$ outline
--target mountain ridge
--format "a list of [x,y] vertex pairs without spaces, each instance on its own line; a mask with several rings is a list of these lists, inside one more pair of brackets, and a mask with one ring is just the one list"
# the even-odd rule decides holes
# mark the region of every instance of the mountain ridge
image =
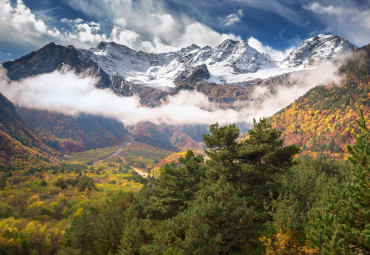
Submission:
[[[313,68],[313,66],[302,65],[290,67],[282,62],[278,63],[265,54],[261,53],[249,46],[247,42],[227,39],[214,48],[207,46],[202,48],[194,44],[175,52],[163,53],[148,53],[134,50],[126,46],[111,42],[102,42],[89,50],[77,49],[72,46],[62,46],[51,43],[42,48],[19,59],[4,63],[3,67],[7,70],[8,76],[11,80],[17,80],[39,74],[48,72],[68,66],[77,73],[97,77],[97,88],[111,88],[117,95],[126,96],[138,95],[142,104],[151,107],[157,106],[168,96],[174,95],[183,90],[196,90],[207,96],[210,101],[217,102],[228,107],[233,107],[233,103],[239,100],[249,100],[252,87],[264,80],[281,76],[283,81],[286,74]],[[333,38],[337,41],[346,43],[349,42],[335,35],[322,37],[328,39]],[[339,54],[340,50],[335,50],[335,44],[328,43],[331,48],[326,51],[334,51]],[[323,59],[329,61],[333,54],[324,54]],[[306,60],[302,59],[302,63]]]

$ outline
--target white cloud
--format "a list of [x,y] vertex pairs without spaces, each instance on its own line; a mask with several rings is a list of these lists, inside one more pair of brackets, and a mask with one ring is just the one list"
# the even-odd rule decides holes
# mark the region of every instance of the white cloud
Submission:
[[243,111],[229,110],[220,109],[203,95],[197,92],[184,91],[174,96],[169,98],[167,102],[156,108],[151,108],[140,105],[138,97],[121,97],[115,94],[109,89],[104,90],[95,88],[94,84],[95,80],[90,77],[79,77],[75,73],[66,71],[58,71],[28,78],[18,82],[10,82],[6,77],[5,72],[1,69],[0,78],[0,92],[14,103],[23,107],[60,112],[66,114],[73,115],[81,113],[95,114],[115,118],[126,124],[134,124],[144,121],[150,121],[157,124],[165,123],[172,124],[210,124],[218,121],[222,124],[240,122],[247,113]]
[[253,92],[253,96],[256,102],[262,102],[258,104],[249,106],[250,110],[255,118],[268,117],[292,103],[299,97],[303,95],[315,86],[329,84],[333,82],[339,85],[342,83],[343,77],[337,75],[338,67],[347,59],[342,59],[342,61],[335,63],[328,62],[322,64],[314,69],[295,73],[292,73],[290,78],[293,85],[291,86],[283,86],[279,87],[276,93],[271,93],[271,91],[265,87],[257,86]]
[[84,22],[84,20],[80,18],[77,18],[73,20],[72,19],[62,18],[60,21],[63,23],[75,24],[79,24]]
[[133,31],[120,28],[119,26],[114,26],[113,30],[112,28],[111,37],[112,41],[113,41],[120,44],[133,46],[131,45],[137,45],[140,38],[140,35]]
[[181,37],[177,39],[177,45],[181,47],[187,46],[191,44],[196,44],[200,46],[214,46],[218,45],[223,41],[229,38],[235,40],[241,40],[241,38],[232,34],[220,34],[216,32],[208,27],[198,22],[196,22],[187,26],[184,33]]
[[[0,0],[0,5],[4,8],[0,8],[0,35],[2,42],[13,43],[21,45],[32,45],[40,48],[48,41],[54,41],[60,44],[71,44],[80,48],[89,48],[102,41],[112,41],[126,45],[136,50],[159,52],[175,51],[194,43],[203,46],[215,46],[228,38],[241,39],[233,34],[220,34],[205,25],[185,17],[175,17],[165,12],[164,8],[157,2],[150,0],[141,1],[135,5],[129,0],[117,0],[113,1],[107,0],[90,0],[67,0],[71,7],[77,10],[85,12],[89,16],[95,17],[99,20],[107,21],[113,26],[112,30],[103,32],[99,23],[92,21],[86,21],[80,18],[73,19],[61,18],[60,23],[62,28],[49,28],[42,20],[37,18],[25,4],[20,0],[13,6],[8,0]],[[242,9],[236,13],[242,16]]]
[[362,8],[355,6],[351,5],[351,1],[348,2],[338,2],[335,6],[331,5],[323,5],[319,2],[314,2],[308,5],[305,5],[304,8],[318,15],[319,18],[325,22],[327,26],[326,31],[334,33],[344,37],[349,40],[359,45],[363,45],[370,42],[370,8]]
[[[209,27],[185,16],[180,16],[176,17],[168,13],[159,0],[145,0],[133,3],[131,0],[117,0],[113,1],[109,0],[68,0],[67,3],[74,9],[84,12],[88,15],[99,19],[109,20],[113,26],[113,30],[109,33],[111,37],[107,36],[107,40],[123,43],[136,50],[156,52],[166,52],[180,49],[194,43],[200,46],[207,46],[205,45],[215,46],[219,44],[224,40],[228,38],[237,39],[241,38],[231,34],[222,34],[218,33]],[[240,17],[243,15],[243,10],[238,10],[236,14]]]
[[235,13],[230,14],[224,19],[223,23],[224,21],[224,26],[230,26],[241,21],[241,19],[243,16],[243,11],[244,10],[240,9]]
[[9,0],[0,0],[0,37],[2,42],[10,43],[17,45],[31,45],[38,46],[42,40],[44,36],[52,36],[58,34],[58,30],[55,28],[49,29],[42,20],[36,19],[35,15],[32,13],[28,7],[26,7],[22,0],[18,0],[16,5],[13,7]]
[[280,51],[276,50],[271,47],[267,45],[263,45],[260,41],[253,37],[250,37],[247,41],[250,46],[258,51],[262,53],[268,54],[272,59],[279,61],[284,59],[294,48],[294,47],[289,48],[284,51]]
[[264,0],[235,0],[233,1],[238,1],[247,6],[249,6],[245,8],[251,7],[254,8],[273,13],[282,17],[287,20],[291,21],[297,25],[302,26],[304,25],[304,22],[302,22],[302,18],[300,14],[295,10],[289,7],[284,3],[289,1]]

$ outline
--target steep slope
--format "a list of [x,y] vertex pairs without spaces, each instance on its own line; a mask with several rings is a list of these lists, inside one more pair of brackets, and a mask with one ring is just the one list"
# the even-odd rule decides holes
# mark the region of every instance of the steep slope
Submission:
[[14,105],[0,93],[0,167],[10,166],[16,168],[31,166],[39,166],[45,164],[50,161],[55,161],[55,159],[50,155],[56,152],[47,146],[36,136],[29,130],[17,114]]
[[356,47],[352,44],[346,40],[336,35],[327,35],[321,34],[306,40],[300,45],[298,49],[292,51],[282,63],[292,67],[303,65],[313,64],[319,62],[330,60],[353,51]]
[[357,128],[356,121],[360,117],[359,109],[363,108],[365,119],[370,120],[370,44],[357,51],[354,58],[340,68],[339,71],[345,74],[345,78],[341,85],[332,84],[325,86],[318,86],[312,89],[289,106],[274,115],[271,119],[274,127],[282,130],[287,144],[296,144],[302,148],[302,153],[315,156],[319,153],[328,157],[335,158],[343,158],[347,152],[346,144],[353,144],[354,140],[354,134]]
[[43,142],[56,150],[64,153],[71,152],[82,151],[105,147],[118,144],[122,142],[128,134],[123,124],[113,119],[97,116],[81,114],[77,116],[72,116],[44,111],[21,108],[17,110],[21,117],[34,133],[38,135]]

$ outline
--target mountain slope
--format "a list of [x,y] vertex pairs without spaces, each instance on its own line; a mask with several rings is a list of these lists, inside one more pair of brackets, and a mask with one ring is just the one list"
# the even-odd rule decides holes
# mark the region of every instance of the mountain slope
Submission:
[[64,153],[71,152],[82,151],[105,147],[118,144],[122,142],[128,134],[123,124],[116,120],[98,116],[82,114],[75,116],[70,116],[58,113],[21,108],[17,110],[21,117],[30,129],[46,144],[54,149]]
[[9,166],[17,168],[28,166],[39,166],[50,161],[55,161],[55,159],[49,155],[56,152],[47,146],[36,136],[26,126],[17,114],[14,105],[5,97],[0,92],[0,167]]
[[296,144],[302,148],[302,153],[315,156],[319,153],[328,157],[341,158],[347,153],[346,144],[353,144],[354,140],[354,136],[357,126],[356,121],[360,116],[359,109],[363,108],[365,119],[370,120],[370,46],[369,45],[358,50],[353,59],[339,69],[341,73],[345,74],[345,78],[342,84],[337,85],[333,84],[325,86],[318,86],[312,89],[292,104],[271,117],[274,128],[282,129],[286,144]]

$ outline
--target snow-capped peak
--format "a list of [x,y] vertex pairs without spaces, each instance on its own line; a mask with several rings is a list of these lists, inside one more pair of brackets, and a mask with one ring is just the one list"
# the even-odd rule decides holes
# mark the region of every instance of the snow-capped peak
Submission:
[[[229,39],[225,40],[219,45],[213,48],[208,46],[202,48],[194,44],[175,52],[163,53],[158,54],[136,51],[126,46],[111,42],[103,42],[87,51],[90,59],[97,63],[103,71],[112,77],[117,76],[130,83],[163,88],[175,87],[176,81],[183,80],[187,80],[186,74],[193,73],[188,70],[197,70],[198,67],[203,65],[209,74],[198,76],[204,79],[217,83],[227,83],[240,82],[260,78],[265,78],[305,68],[312,63],[329,60],[341,54],[344,54],[355,49],[355,46],[343,39],[335,35],[327,35],[321,34],[304,41],[298,49],[291,52],[285,60],[280,63],[276,63],[266,54],[260,53],[255,49],[248,45],[247,41],[236,41]],[[202,80],[196,78],[196,82],[201,82]]]
[[287,57],[282,63],[292,67],[303,65],[307,65],[312,64],[318,62],[326,61],[337,57],[340,55],[346,54],[351,51],[353,51],[356,47],[352,44],[346,40],[336,35],[330,35],[320,34],[306,40],[301,44],[299,48],[291,52]]
[[203,64],[209,68],[213,81],[217,80],[221,82],[225,81],[224,77],[229,77],[242,74],[254,73],[262,67],[271,66],[274,64],[268,55],[260,53],[255,49],[250,47],[247,42],[241,41],[234,41],[228,39],[215,48],[207,47],[201,48],[194,44],[175,52],[155,54],[140,51],[138,52],[126,46],[111,42],[102,42],[89,50],[91,59],[99,65],[103,71],[112,76],[121,76],[127,81],[136,84],[149,85],[147,86],[171,87],[175,86],[174,80],[187,69],[191,70]]

